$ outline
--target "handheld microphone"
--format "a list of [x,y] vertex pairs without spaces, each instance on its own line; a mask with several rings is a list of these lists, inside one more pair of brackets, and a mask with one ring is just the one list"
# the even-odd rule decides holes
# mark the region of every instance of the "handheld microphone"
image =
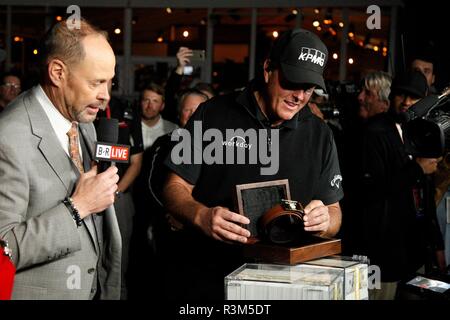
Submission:
[[129,159],[129,152],[130,146],[117,144],[119,132],[119,124],[117,119],[99,118],[99,125],[97,131],[97,140],[95,147],[95,154],[94,158],[98,163],[98,173],[104,172],[106,170],[115,162],[121,162],[128,163]]

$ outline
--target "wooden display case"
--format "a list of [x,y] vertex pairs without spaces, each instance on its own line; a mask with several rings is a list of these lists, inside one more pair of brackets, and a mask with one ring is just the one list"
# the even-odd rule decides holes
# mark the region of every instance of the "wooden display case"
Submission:
[[278,180],[237,185],[236,188],[235,201],[236,211],[250,219],[250,224],[246,226],[252,235],[247,245],[244,246],[243,251],[245,256],[257,262],[266,262],[287,264],[291,265],[327,256],[341,253],[341,239],[326,239],[314,236],[306,238],[299,242],[288,245],[281,245],[270,243],[262,240],[258,226],[259,219],[270,209],[281,202],[282,199],[291,200],[289,181],[285,179],[283,180]]

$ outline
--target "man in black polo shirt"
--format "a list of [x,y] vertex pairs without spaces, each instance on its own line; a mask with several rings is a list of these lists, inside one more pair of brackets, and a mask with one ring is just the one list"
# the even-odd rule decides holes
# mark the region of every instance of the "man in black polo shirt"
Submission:
[[[275,44],[268,59],[264,63],[263,79],[253,80],[245,90],[213,98],[202,104],[190,119],[185,129],[189,134],[178,131],[180,136],[173,136],[172,140],[183,138],[173,149],[166,163],[172,171],[164,188],[165,205],[168,211],[185,225],[186,241],[182,244],[179,273],[175,275],[179,281],[174,291],[177,298],[201,299],[223,299],[223,278],[243,263],[238,244],[246,244],[251,233],[241,225],[249,224],[249,219],[233,211],[233,190],[237,184],[284,179],[289,179],[292,199],[300,201],[305,207],[305,230],[324,236],[333,236],[339,231],[341,220],[341,210],[338,202],[343,195],[336,149],[332,134],[326,123],[312,114],[309,108],[304,108],[316,86],[326,89],[322,75],[327,60],[328,50],[321,40],[311,32],[301,29],[297,29],[284,33]],[[178,152],[185,143],[188,136],[192,138],[188,144],[191,149]],[[239,153],[243,153],[245,162],[239,159]],[[230,147],[234,152],[230,157]]]

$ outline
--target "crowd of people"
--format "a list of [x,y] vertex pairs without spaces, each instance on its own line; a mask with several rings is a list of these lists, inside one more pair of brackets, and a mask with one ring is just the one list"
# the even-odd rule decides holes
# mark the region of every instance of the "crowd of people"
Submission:
[[[211,85],[203,82],[183,88],[183,68],[190,63],[192,49],[180,46],[176,56],[177,65],[163,82],[145,84],[137,102],[110,94],[115,71],[115,56],[105,33],[83,20],[79,29],[70,30],[62,20],[44,36],[40,83],[21,94],[21,78],[12,72],[2,75],[0,89],[0,238],[8,241],[17,271],[13,293],[13,299],[140,299],[143,287],[156,299],[179,300],[220,300],[224,298],[224,277],[246,261],[242,251],[252,235],[246,226],[251,220],[235,211],[233,189],[238,184],[288,179],[292,198],[304,205],[304,230],[323,238],[338,237],[343,240],[343,255],[364,255],[381,268],[381,287],[371,291],[370,299],[393,299],[402,297],[401,284],[418,273],[437,271],[448,274],[450,234],[445,216],[448,211],[449,183],[449,153],[433,158],[411,153],[402,122],[402,114],[418,101],[436,92],[434,62],[430,55],[417,54],[410,59],[410,69],[393,77],[382,71],[369,71],[362,80],[359,93],[349,105],[356,104],[350,121],[340,121],[325,112],[333,100],[323,76],[328,57],[327,47],[317,35],[304,29],[288,30],[276,40],[257,77],[245,87],[217,96]],[[214,162],[196,158],[195,154],[205,155],[213,138],[202,139],[197,136],[199,123],[202,130],[226,137],[229,130],[264,132],[258,136],[257,150],[278,153],[275,173],[261,174],[268,165],[264,158],[251,161],[252,147],[243,147],[244,163],[227,157],[230,145],[223,143],[214,152]],[[102,172],[92,160],[96,126],[100,117],[117,119],[119,124],[118,144],[130,145],[130,163],[118,163]],[[181,163],[172,156],[181,143],[186,153]],[[189,141],[178,141],[180,136],[194,137]],[[305,48],[315,56],[301,54]],[[231,146],[238,153],[238,143]]]

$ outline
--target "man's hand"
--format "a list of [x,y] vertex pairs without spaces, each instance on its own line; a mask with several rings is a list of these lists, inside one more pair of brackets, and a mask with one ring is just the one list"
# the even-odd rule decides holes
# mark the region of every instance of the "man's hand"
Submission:
[[304,219],[305,230],[312,232],[317,232],[321,235],[328,231],[330,224],[330,216],[328,207],[324,205],[322,201],[318,200],[312,200],[304,209],[305,214]]
[[228,209],[219,206],[212,208],[202,208],[198,214],[196,224],[209,236],[214,238],[214,239],[226,242],[234,241],[243,243],[247,243],[247,238],[251,235],[248,230],[239,226],[239,224],[249,224],[250,220],[246,217],[228,210]]
[[97,167],[95,164],[88,172],[81,174],[72,197],[75,207],[77,208],[82,219],[91,214],[101,212],[113,204],[115,197],[115,192],[117,189],[117,182],[119,181],[119,177],[117,174],[118,169],[114,166],[109,167],[104,173],[97,174]]
[[176,55],[177,61],[176,73],[180,75],[183,75],[183,70],[186,65],[190,63],[190,59],[189,58],[193,55],[192,50],[186,47],[180,47]]
[[434,173],[437,169],[437,166],[440,160],[442,160],[442,156],[441,158],[422,158],[418,157],[420,158],[416,158],[416,162],[420,165],[425,175],[426,174],[430,174]]

